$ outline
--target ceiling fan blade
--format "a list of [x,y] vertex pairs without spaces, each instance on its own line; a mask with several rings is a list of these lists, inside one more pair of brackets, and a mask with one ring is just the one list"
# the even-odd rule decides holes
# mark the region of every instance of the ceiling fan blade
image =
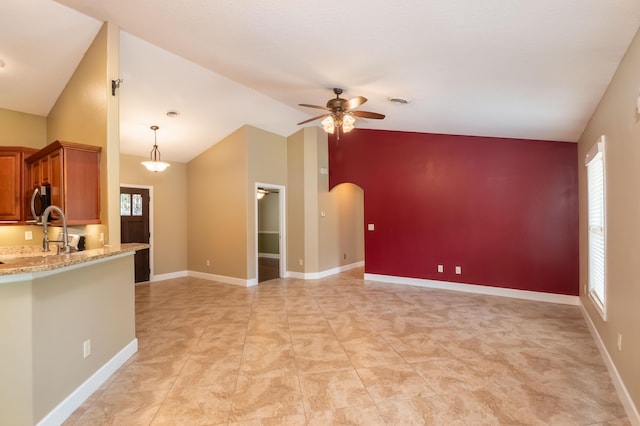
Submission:
[[307,104],[297,104],[300,106],[312,108],[327,110],[331,110],[330,109],[324,106],[313,105]]
[[347,109],[353,109],[367,102],[367,98],[360,96],[358,96],[348,100],[347,105]]
[[349,111],[349,113],[353,115],[353,116],[372,119],[384,119],[385,115],[377,113],[365,111],[359,111],[355,110],[357,111]]
[[330,114],[323,114],[309,119],[301,122],[299,123],[297,123],[297,125],[301,125],[318,119],[328,116]]

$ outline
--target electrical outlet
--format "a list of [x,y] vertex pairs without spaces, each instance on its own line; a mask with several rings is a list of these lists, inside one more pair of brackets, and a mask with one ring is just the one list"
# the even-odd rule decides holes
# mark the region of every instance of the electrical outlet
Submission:
[[206,261],[206,266],[210,266],[210,261],[208,258]]
[[618,333],[617,338],[617,347],[618,351],[622,351],[622,338],[621,333]]
[[33,238],[33,236],[32,231],[25,231],[25,240],[32,240]]
[[444,269],[443,270],[443,265],[439,264],[438,266],[437,264],[437,270],[439,273],[443,273]]
[[375,229],[375,225],[373,224],[368,224],[367,228],[369,232],[370,231],[374,231]]
[[90,339],[83,342],[83,358],[87,358],[91,353],[91,343]]
[[459,275],[461,274],[461,266],[456,266],[455,269],[455,273]]
[[347,255],[345,252],[343,255],[343,260],[346,260],[347,259]]
[[298,264],[300,265],[298,266],[303,266],[303,259],[299,259]]
[[102,233],[104,232],[100,233],[99,239],[99,243],[105,244],[104,243],[104,233]]

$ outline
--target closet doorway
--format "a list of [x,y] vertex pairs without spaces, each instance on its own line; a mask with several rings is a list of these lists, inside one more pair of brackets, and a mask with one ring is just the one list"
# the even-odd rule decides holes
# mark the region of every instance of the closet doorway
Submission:
[[284,187],[280,186],[264,184],[256,184],[256,267],[258,282],[262,282],[283,277],[286,270],[285,264],[284,235]]

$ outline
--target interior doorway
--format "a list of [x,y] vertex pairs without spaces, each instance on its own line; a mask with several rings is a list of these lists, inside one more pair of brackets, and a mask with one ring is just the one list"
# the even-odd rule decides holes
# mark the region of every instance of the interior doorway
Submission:
[[[150,192],[148,188],[120,187],[120,194],[121,239],[121,243],[150,243]],[[150,249],[136,250],[135,257],[135,283],[150,281]]]
[[256,270],[258,282],[284,277],[286,272],[286,260],[284,231],[285,229],[284,206],[285,188],[282,186],[256,183]]

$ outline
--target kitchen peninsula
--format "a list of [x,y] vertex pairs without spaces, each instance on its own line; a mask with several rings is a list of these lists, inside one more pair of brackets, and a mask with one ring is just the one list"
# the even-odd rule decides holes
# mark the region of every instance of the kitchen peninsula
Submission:
[[0,254],[0,378],[0,424],[59,424],[132,355],[137,351],[137,341],[135,335],[134,254],[136,250],[147,248],[147,244],[124,244],[68,254],[43,256],[43,253],[24,253],[16,249],[2,248]]

